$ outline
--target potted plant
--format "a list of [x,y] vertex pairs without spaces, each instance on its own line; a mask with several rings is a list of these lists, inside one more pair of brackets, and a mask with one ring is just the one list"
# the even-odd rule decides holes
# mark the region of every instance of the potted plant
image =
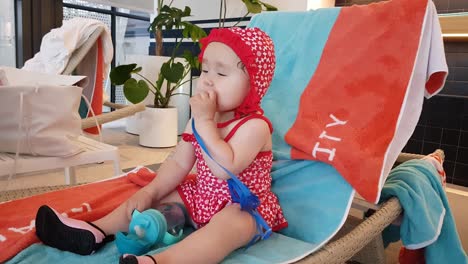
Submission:
[[[140,137],[140,144],[144,146],[155,147],[168,147],[176,145],[177,141],[177,109],[170,105],[171,99],[174,95],[181,94],[180,89],[183,85],[189,81],[190,72],[192,68],[199,68],[199,63],[197,58],[192,55],[190,51],[186,50],[180,50],[183,39],[189,38],[196,44],[200,38],[206,36],[205,31],[199,27],[183,19],[191,15],[191,9],[186,5],[184,10],[168,5],[164,5],[162,0],[158,0],[158,14],[151,23],[149,30],[155,33],[156,38],[162,38],[161,33],[163,29],[167,30],[178,29],[182,30],[183,38],[179,39],[169,57],[164,58],[159,71],[155,82],[150,81],[147,77],[140,74],[142,68],[135,63],[118,66],[111,71],[110,76],[111,82],[115,85],[123,85],[124,94],[127,100],[135,104],[143,102],[150,92],[154,97],[152,102],[142,114],[139,131]],[[157,50],[161,46],[162,40],[157,42]],[[177,57],[178,53],[182,53],[182,58]],[[139,80],[135,79],[138,75]],[[159,50],[156,55],[160,54]]]

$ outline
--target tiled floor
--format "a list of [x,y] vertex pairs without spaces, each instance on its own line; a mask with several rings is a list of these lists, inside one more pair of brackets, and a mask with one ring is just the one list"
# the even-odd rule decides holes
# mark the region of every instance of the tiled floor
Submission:
[[[125,132],[124,126],[124,122],[120,121],[107,124],[103,130],[103,142],[119,147],[120,159],[122,169],[134,167],[138,165],[148,165],[163,162],[173,150],[175,148],[166,148],[162,149],[142,147],[138,145],[138,136],[132,135]],[[468,208],[466,205],[468,202],[468,188],[449,185],[447,194],[457,226],[458,231],[463,244],[466,251],[468,251],[468,214]],[[19,189],[39,186],[64,184],[64,180],[63,171],[52,171],[16,176],[13,180],[8,183],[7,189]],[[81,166],[76,170],[77,182],[92,182],[108,178],[113,176],[113,168],[111,162],[106,163]],[[398,263],[397,261],[400,244],[394,243],[386,251],[387,263],[393,264]],[[5,184],[5,180],[1,184]]]

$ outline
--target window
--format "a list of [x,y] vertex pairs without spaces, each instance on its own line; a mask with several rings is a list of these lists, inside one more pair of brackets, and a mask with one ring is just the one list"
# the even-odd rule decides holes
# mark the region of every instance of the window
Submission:
[[0,10],[0,65],[14,67],[16,66],[16,60],[15,53],[16,53],[14,36],[15,32],[14,11],[14,0],[2,0],[2,7]]

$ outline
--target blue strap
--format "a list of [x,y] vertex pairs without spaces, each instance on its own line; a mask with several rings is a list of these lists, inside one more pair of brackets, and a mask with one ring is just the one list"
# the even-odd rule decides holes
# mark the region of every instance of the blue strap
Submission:
[[247,248],[254,244],[257,240],[262,239],[267,239],[271,235],[272,231],[266,222],[258,212],[257,209],[260,203],[258,197],[249,190],[237,177],[237,176],[228,170],[214,159],[209,152],[205,144],[199,135],[195,127],[195,121],[196,120],[192,119],[192,130],[195,137],[198,143],[202,149],[207,155],[209,157],[228,174],[232,178],[227,180],[228,185],[231,196],[234,203],[239,203],[242,210],[246,211],[252,215],[256,221],[258,234],[248,243]]

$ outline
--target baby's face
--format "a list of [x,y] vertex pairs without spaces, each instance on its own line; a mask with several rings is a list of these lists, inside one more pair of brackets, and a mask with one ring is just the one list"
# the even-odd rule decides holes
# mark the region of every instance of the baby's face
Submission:
[[206,48],[203,56],[202,67],[202,72],[199,79],[197,89],[199,91],[208,91],[213,90],[217,96],[217,111],[223,112],[233,110],[241,104],[249,91],[250,85],[248,73],[246,71],[241,65],[240,59],[231,48],[224,44],[219,42],[212,42]]

